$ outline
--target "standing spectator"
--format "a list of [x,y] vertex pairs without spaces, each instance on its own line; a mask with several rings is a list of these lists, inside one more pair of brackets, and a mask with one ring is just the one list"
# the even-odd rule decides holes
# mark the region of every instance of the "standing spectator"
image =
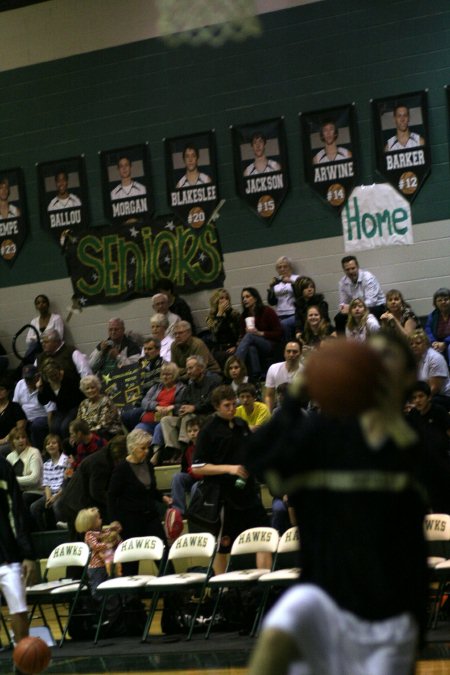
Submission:
[[99,376],[108,374],[116,368],[121,368],[137,362],[140,356],[141,349],[137,343],[125,335],[125,325],[122,319],[118,318],[112,318],[108,323],[108,338],[99,343],[89,357],[89,363],[93,372]]
[[229,356],[235,353],[240,331],[240,320],[239,313],[233,309],[229,292],[225,288],[221,288],[214,291],[210,298],[210,309],[206,320],[206,324],[211,336],[211,348],[213,356],[223,368],[224,363]]
[[270,307],[264,305],[258,291],[252,287],[244,287],[241,296],[243,309],[240,320],[241,328],[241,338],[235,354],[246,363],[250,378],[255,382],[266,372],[264,360],[272,356],[276,348],[281,343],[283,332],[278,316]]
[[167,295],[163,293],[156,293],[152,298],[152,306],[154,314],[163,314],[167,317],[168,323],[168,327],[166,333],[173,336],[175,324],[180,321],[180,317],[169,310],[169,301]]
[[380,325],[376,318],[370,313],[363,300],[359,299],[355,299],[350,302],[349,310],[345,332],[346,338],[361,341],[367,340],[370,335],[380,330]]
[[174,338],[167,332],[169,324],[169,322],[166,314],[157,313],[151,316],[150,323],[152,337],[158,339],[160,342],[160,355],[163,360],[167,362],[171,360],[171,348]]
[[296,375],[300,373],[302,369],[301,361],[302,347],[300,343],[296,340],[292,340],[286,344],[284,352],[285,361],[277,363],[271,365],[267,372],[265,386],[264,399],[271,413],[273,411],[275,403],[275,396],[277,387],[283,383],[291,383]]
[[269,421],[271,414],[268,406],[264,403],[257,400],[257,394],[255,386],[250,383],[239,385],[238,394],[240,404],[236,410],[236,416],[241,418],[248,424],[250,431],[254,431],[260,426],[268,421]]
[[219,365],[212,355],[205,343],[199,338],[193,336],[191,327],[189,323],[184,321],[179,321],[175,327],[174,332],[174,336],[175,340],[171,347],[171,360],[177,365],[180,370],[180,379],[187,379],[187,360],[192,356],[201,356],[205,363],[208,371],[219,374],[221,370]]
[[410,334],[415,330],[420,327],[420,323],[408,303],[405,301],[401,292],[395,289],[392,289],[386,293],[386,301],[387,311],[382,314],[380,318],[381,326],[389,330],[396,330],[401,334],[406,336]]
[[165,294],[168,299],[169,311],[173,314],[179,316],[180,320],[188,321],[194,329],[194,323],[190,307],[186,301],[175,292],[175,287],[172,281],[166,278],[157,280],[157,292]]
[[80,381],[80,390],[87,397],[80,403],[77,414],[77,418],[86,421],[90,430],[95,432],[108,440],[115,435],[121,432],[122,428],[118,409],[107,395],[101,393],[101,383],[98,377],[94,375],[89,375],[84,377]]
[[44,447],[45,453],[48,458],[43,465],[43,473],[42,486],[44,490],[44,495],[32,503],[30,509],[32,519],[34,527],[33,529],[38,531],[55,529],[57,520],[53,507],[62,494],[66,468],[68,464],[68,457],[62,451],[62,443],[60,437],[54,434],[49,434],[44,441]]
[[[211,400],[216,413],[205,423],[198,437],[192,466],[193,470],[205,480],[220,484],[221,497],[224,507],[221,513],[222,520],[221,535],[218,552],[214,562],[214,572],[218,574],[225,572],[227,556],[236,537],[247,528],[268,525],[267,515],[261,501],[259,490],[253,477],[246,468],[248,443],[250,431],[246,422],[235,416],[236,408],[236,400],[234,392],[228,385],[221,385],[214,390]],[[257,567],[271,568],[270,554],[257,554]],[[237,479],[242,480],[236,485]]]
[[283,328],[285,341],[287,341],[294,336],[295,324],[295,300],[294,283],[300,276],[293,273],[292,261],[287,256],[282,256],[276,260],[276,268],[277,276],[272,279],[270,286],[267,292],[267,300],[270,305],[274,306]]
[[6,601],[10,616],[11,625],[16,643],[28,635],[29,622],[25,586],[33,583],[36,571],[34,550],[28,528],[28,519],[21,492],[12,466],[5,458],[0,456],[0,511],[1,515],[0,524],[0,588]]
[[345,274],[341,279],[339,283],[339,294],[340,310],[335,319],[336,329],[338,333],[344,333],[346,323],[348,316],[350,302],[354,299],[362,299],[369,310],[378,320],[385,310],[385,297],[379,282],[372,273],[359,267],[359,264],[355,256],[350,255],[342,258],[341,263]]
[[7,461],[12,465],[23,496],[24,502],[27,508],[42,495],[43,491],[42,483],[43,469],[42,457],[40,451],[36,448],[31,447],[25,431],[17,428],[11,431],[9,435],[9,440],[10,444],[13,449],[11,453],[7,455]]
[[22,379],[17,382],[14,392],[13,398],[13,402],[18,403],[21,407],[27,418],[27,424],[32,445],[40,450],[43,449],[44,440],[49,430],[49,423],[52,413],[56,408],[55,403],[50,402],[42,406],[38,399],[38,391],[37,382],[39,378],[38,371],[35,365],[28,364],[23,367],[22,372]]
[[9,397],[10,389],[10,383],[5,377],[0,380],[0,455],[6,456],[11,449],[8,439],[9,434],[15,427],[25,431],[27,422],[26,415],[19,404],[11,401]]
[[433,304],[435,308],[428,316],[426,322],[425,331],[430,341],[432,348],[441,353],[449,364],[450,362],[450,289],[446,288],[440,288],[433,294]]

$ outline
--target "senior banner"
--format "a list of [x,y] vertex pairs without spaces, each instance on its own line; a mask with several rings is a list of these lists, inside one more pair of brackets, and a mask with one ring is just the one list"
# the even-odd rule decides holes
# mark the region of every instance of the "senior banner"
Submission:
[[269,223],[278,211],[289,189],[289,177],[286,138],[284,124],[284,118],[279,118],[231,127],[234,159],[236,185],[237,193],[262,220]]
[[77,233],[72,233],[65,243],[66,258],[75,296],[82,306],[118,302],[135,297],[144,297],[152,295],[159,279],[166,278],[172,280],[179,292],[191,292],[223,285],[224,275],[221,247],[217,231],[212,222],[197,230],[180,224],[170,217],[159,217],[146,224],[137,224],[95,228]]
[[343,209],[341,216],[345,248],[345,252],[352,252],[384,246],[413,244],[413,236],[410,204],[406,199],[387,183],[382,184],[364,185],[355,187]]
[[384,179],[393,185],[410,201],[414,199],[431,170],[431,158],[428,128],[427,103],[427,91],[420,91],[386,98],[373,100],[372,105],[377,169]]
[[122,368],[117,368],[102,377],[104,393],[109,396],[116,407],[121,408],[128,405],[133,405],[139,403],[142,397],[142,385],[141,378],[142,368],[138,362]]
[[215,138],[213,131],[206,132],[173,138],[164,138],[166,161],[166,176],[170,207],[183,223],[195,229],[201,228],[213,218],[214,212],[220,201],[217,180],[217,168]]
[[22,168],[0,170],[0,255],[9,265],[13,264],[28,235],[28,223],[25,192]]
[[305,113],[300,113],[300,120],[303,150],[305,177],[311,188],[334,209],[340,211],[349,194],[358,181],[359,160],[357,149],[357,129],[355,107],[353,103],[335,108]]

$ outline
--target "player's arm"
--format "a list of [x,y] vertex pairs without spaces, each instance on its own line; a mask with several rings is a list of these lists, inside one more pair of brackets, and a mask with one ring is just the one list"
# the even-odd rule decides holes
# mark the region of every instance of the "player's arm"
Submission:
[[287,633],[279,629],[274,628],[270,628],[263,631],[259,639],[257,647],[254,651],[251,659],[249,665],[248,675],[282,675],[288,674],[291,663],[300,658],[297,647],[293,638]]

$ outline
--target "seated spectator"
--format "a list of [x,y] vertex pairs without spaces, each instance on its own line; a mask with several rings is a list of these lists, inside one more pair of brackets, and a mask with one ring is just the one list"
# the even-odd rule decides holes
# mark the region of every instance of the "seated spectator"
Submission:
[[337,333],[340,334],[344,333],[349,311],[350,302],[354,299],[362,299],[371,314],[373,314],[377,319],[386,311],[385,301],[385,297],[378,280],[371,272],[360,268],[357,260],[354,255],[349,255],[342,258],[341,263],[345,275],[340,279],[339,286],[339,296],[340,310],[334,319]]
[[87,397],[79,404],[77,415],[77,419],[86,421],[90,430],[107,439],[109,439],[122,431],[122,427],[119,412],[117,408],[108,396],[102,393],[101,388],[101,383],[98,377],[94,375],[88,375],[80,379],[80,390]]
[[74,527],[74,522],[78,511],[91,505],[98,507],[106,523],[111,520],[107,507],[107,492],[112,473],[115,466],[126,457],[127,452],[126,445],[126,437],[122,434],[111,439],[108,444],[87,457],[82,461],[77,470],[65,485],[61,496],[54,505],[55,514],[57,519],[67,522],[70,537],[76,540],[76,533]]
[[303,351],[305,354],[313,349],[318,349],[323,341],[335,335],[332,325],[322,315],[320,307],[311,305],[307,310],[303,333],[299,339],[301,340],[303,347]]
[[163,293],[156,293],[152,298],[152,302],[153,314],[161,314],[165,315],[168,321],[168,327],[166,331],[166,334],[173,336],[175,324],[180,321],[180,316],[170,311],[169,306],[169,301],[167,296]]
[[84,397],[79,388],[79,380],[78,375],[74,376],[72,371],[68,374],[56,363],[50,362],[46,363],[36,383],[38,390],[38,400],[41,405],[46,405],[51,402],[55,404],[56,408],[52,413],[49,426],[50,432],[58,435],[63,439],[67,438],[71,421],[76,418],[79,406]]
[[178,295],[176,294],[173,282],[169,279],[160,279],[157,281],[156,288],[158,293],[162,293],[166,295],[168,299],[169,311],[173,314],[179,316],[180,320],[188,321],[193,328],[194,333],[194,323],[190,307],[186,301]]
[[152,316],[150,320],[151,334],[152,337],[158,339],[160,342],[160,355],[163,360],[169,362],[171,359],[171,347],[174,340],[171,334],[167,334],[169,323],[167,316],[158,312]]
[[14,472],[20,487],[25,505],[29,508],[33,502],[39,498],[43,493],[42,481],[43,467],[42,457],[40,451],[36,448],[31,447],[26,432],[22,429],[14,428],[9,435],[9,442],[13,450],[6,457],[7,461],[13,466]]
[[449,364],[450,362],[450,289],[446,288],[440,288],[433,294],[433,304],[435,308],[428,316],[426,322],[425,331],[431,344],[432,348],[441,353]]
[[409,336],[410,345],[418,364],[418,378],[423,381],[427,382],[430,388],[435,403],[439,403],[444,406],[446,410],[450,410],[450,383],[449,370],[446,362],[442,354],[432,348],[427,335],[424,330],[418,329]]
[[8,379],[2,378],[0,381],[0,454],[5,457],[12,450],[8,441],[9,433],[16,427],[24,431],[26,430],[27,420],[24,412],[19,404],[10,400],[9,396],[11,387]]
[[[207,370],[205,362],[200,355],[189,356],[186,363],[186,370],[189,381],[182,394],[180,404],[176,404],[173,411],[173,416],[166,416],[162,418],[160,425],[160,431],[166,450],[166,456],[180,456],[182,448],[181,444],[187,445],[189,439],[186,432],[186,422],[194,415],[207,415],[213,412],[213,407],[210,399],[212,391],[222,382],[220,376]],[[155,428],[154,443],[154,451],[157,452],[161,443],[161,437]]]
[[387,311],[382,314],[380,318],[381,325],[383,329],[391,329],[396,330],[403,335],[409,335],[415,330],[420,327],[420,323],[410,306],[404,299],[400,291],[393,289],[386,293],[386,303]]
[[241,332],[241,338],[235,354],[246,363],[251,381],[258,381],[266,370],[264,361],[273,355],[277,346],[281,344],[283,332],[278,316],[270,307],[264,305],[258,291],[252,287],[245,287],[242,291],[242,303],[243,311],[240,318]]
[[36,364],[41,375],[45,365],[49,362],[55,364],[73,378],[78,379],[86,375],[93,374],[86,355],[74,347],[63,342],[59,332],[55,329],[47,330],[41,339],[42,351],[38,356]]
[[275,394],[277,387],[283,383],[288,383],[292,382],[295,376],[300,373],[303,367],[301,363],[302,347],[300,343],[296,340],[292,340],[287,343],[284,352],[285,361],[273,364],[268,369],[265,382],[264,399],[269,411],[273,411],[275,403]]
[[211,336],[211,350],[214,357],[222,367],[229,356],[235,353],[240,331],[240,320],[239,313],[233,309],[231,302],[231,297],[226,289],[221,288],[214,291],[210,298],[210,308],[209,313],[206,319],[206,324]]
[[238,393],[240,404],[236,410],[236,416],[246,421],[251,431],[255,431],[259,427],[270,419],[271,414],[268,406],[264,403],[257,401],[257,392],[255,386],[250,383],[239,385]]
[[186,432],[188,439],[188,444],[183,453],[181,459],[181,471],[174,475],[171,484],[171,497],[172,501],[171,506],[178,509],[184,517],[186,510],[186,494],[192,495],[196,484],[200,477],[192,469],[192,460],[195,450],[195,444],[200,430],[204,423],[204,419],[198,416],[194,416],[189,419],[186,424]]
[[408,413],[408,418],[416,429],[420,429],[435,448],[442,448],[442,454],[448,458],[450,435],[450,415],[446,409],[442,406],[433,402],[430,386],[425,381],[417,381],[410,391],[409,400],[411,406]]
[[175,327],[174,332],[174,342],[171,347],[171,361],[175,363],[180,370],[180,378],[186,380],[188,376],[186,367],[187,359],[193,356],[201,356],[205,363],[208,371],[219,374],[221,370],[219,365],[212,355],[205,343],[199,338],[193,336],[190,324],[184,321],[179,321]]
[[267,301],[269,305],[274,306],[281,323],[283,329],[285,342],[294,337],[295,325],[295,297],[294,284],[299,277],[299,275],[293,273],[292,261],[287,256],[282,256],[276,260],[276,268],[277,276],[272,279],[270,286],[267,292]]
[[77,419],[70,423],[70,442],[74,450],[71,466],[72,471],[75,472],[85,458],[95,453],[106,445],[107,441],[96,433],[90,430],[88,423],[83,420]]
[[27,363],[31,363],[36,357],[41,350],[38,337],[41,338],[47,333],[56,328],[62,340],[64,336],[64,322],[60,315],[51,312],[49,298],[43,294],[38,294],[34,300],[34,305],[39,315],[31,320],[30,324],[36,330],[30,329],[27,333],[26,338],[27,350],[25,359]]
[[272,411],[272,416],[277,415],[281,411],[284,400],[288,392],[289,388],[289,382],[283,382],[276,387],[275,405]]
[[121,368],[137,362],[140,357],[141,350],[138,344],[125,335],[125,325],[122,319],[118,318],[113,318],[108,323],[108,338],[99,343],[89,357],[89,363],[92,371],[100,377],[110,373],[116,368]]
[[[214,563],[215,574],[223,573],[226,567],[227,557],[233,542],[244,529],[268,525],[268,518],[261,501],[260,492],[255,480],[245,468],[250,437],[248,426],[245,421],[235,416],[236,402],[234,391],[227,384],[216,388],[211,397],[211,402],[216,412],[205,424],[198,435],[192,469],[206,480],[218,483],[220,487],[221,497],[224,507],[221,513],[222,523],[220,544]],[[257,554],[257,568],[271,568],[271,554]],[[241,480],[236,484],[237,478]]]
[[236,396],[240,385],[248,382],[247,370],[244,362],[239,357],[231,356],[226,360],[224,367],[224,375],[227,382],[232,388]]
[[173,415],[176,407],[181,404],[183,394],[186,385],[178,380],[179,370],[175,363],[164,363],[161,369],[160,382],[154,385],[143,399],[140,419],[136,425],[139,428],[143,429],[149,433],[152,433],[156,425],[167,415]]
[[314,280],[309,277],[306,276],[297,278],[294,287],[296,297],[295,306],[295,333],[298,339],[299,334],[303,334],[306,320],[307,309],[311,306],[315,306],[319,308],[324,320],[331,324],[328,309],[328,304],[325,300],[323,294],[317,293]]
[[161,341],[155,337],[148,337],[144,342],[141,356],[139,360],[139,363],[141,367],[141,397],[143,398],[153,385],[159,382],[161,368],[165,361],[161,355]]
[[44,490],[44,495],[32,503],[30,509],[34,531],[52,530],[56,528],[57,519],[53,507],[62,494],[66,468],[68,464],[68,457],[62,451],[62,442],[59,436],[52,434],[48,434],[44,441],[44,451],[47,458],[43,465],[43,473],[42,486]]
[[48,433],[49,429],[49,420],[53,411],[57,408],[54,402],[50,402],[45,405],[41,404],[38,399],[38,393],[37,382],[39,377],[37,367],[29,364],[22,367],[22,379],[18,381],[15,387],[13,398],[14,402],[20,405],[26,416],[28,429],[32,446],[42,450],[45,437]]
[[380,326],[378,321],[374,315],[370,313],[363,300],[356,298],[350,302],[349,307],[347,322],[345,330],[345,335],[347,339],[351,339],[363,342],[372,334],[380,330]]

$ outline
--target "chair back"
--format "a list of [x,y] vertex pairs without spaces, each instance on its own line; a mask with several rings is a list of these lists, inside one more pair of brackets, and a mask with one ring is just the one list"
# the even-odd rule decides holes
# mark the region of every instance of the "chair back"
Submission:
[[165,547],[163,542],[159,537],[153,536],[146,536],[142,537],[135,537],[127,539],[121,542],[117,548],[114,555],[114,563],[133,562],[143,560],[149,560],[158,561],[162,559]]
[[215,552],[217,544],[216,539],[211,533],[205,532],[200,533],[193,533],[181,535],[172,545],[169,551],[168,560],[174,560],[189,557],[201,557],[212,558]]
[[300,539],[298,527],[294,526],[285,531],[281,537],[278,544],[277,552],[278,554],[291,553],[296,552],[300,550]]
[[90,550],[88,545],[83,542],[67,542],[59,545],[53,549],[47,561],[46,568],[51,569],[58,567],[73,566],[85,567],[90,557]]
[[231,555],[233,556],[263,552],[275,553],[279,542],[279,536],[276,529],[269,527],[255,527],[243,531],[235,540],[232,546]]
[[424,521],[424,530],[425,538],[429,541],[450,541],[450,516],[446,514],[435,513],[433,514],[426,514]]

